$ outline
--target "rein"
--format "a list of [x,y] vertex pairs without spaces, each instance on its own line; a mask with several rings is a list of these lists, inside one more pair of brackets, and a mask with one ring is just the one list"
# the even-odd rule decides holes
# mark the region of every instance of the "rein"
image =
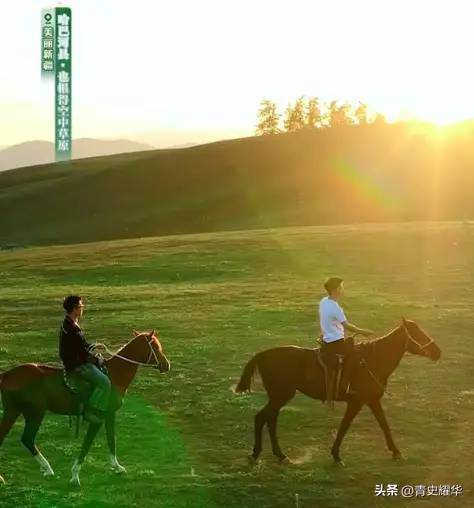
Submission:
[[373,373],[368,366],[368,364],[365,359],[363,356],[359,364],[365,366],[371,377],[387,396],[390,396],[390,393],[386,390],[386,386],[380,382],[376,376]]
[[[434,340],[430,338],[430,339],[426,344],[422,345],[416,340],[413,337],[404,323],[402,327],[405,333],[406,337],[404,350],[406,351],[406,348],[410,339],[419,349],[419,350],[423,352],[423,355],[427,356],[423,349],[427,348],[430,344],[434,343]],[[386,390],[386,386],[379,381],[378,379],[370,369],[367,362],[363,356],[359,364],[365,366],[371,377],[387,396],[390,396],[390,393]]]
[[[99,343],[93,344],[90,350],[92,350],[98,347],[102,347],[110,356],[118,358],[123,360],[129,363],[137,365],[144,367],[159,367],[159,361],[153,348],[150,340],[146,339],[150,352],[147,360],[145,363],[134,360],[112,352],[108,348],[105,344]],[[149,363],[153,356],[156,363]]]

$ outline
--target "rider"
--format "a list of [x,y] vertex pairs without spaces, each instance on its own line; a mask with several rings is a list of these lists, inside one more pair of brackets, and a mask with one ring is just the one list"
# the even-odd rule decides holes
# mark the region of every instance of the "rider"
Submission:
[[82,316],[84,307],[81,297],[77,295],[69,295],[64,299],[63,304],[66,314],[59,333],[59,354],[67,372],[76,372],[95,387],[89,401],[84,416],[89,422],[99,424],[103,419],[108,407],[111,389],[111,383],[107,375],[99,369],[103,361],[90,352],[92,345],[87,342],[84,334],[78,323],[78,319]]
[[[333,410],[334,406],[333,396],[335,387],[334,385],[338,359],[337,354],[344,355],[348,350],[349,343],[344,339],[345,331],[347,330],[367,336],[374,334],[371,330],[359,328],[348,322],[343,310],[339,304],[339,299],[344,295],[343,279],[336,277],[330,277],[323,285],[329,295],[322,298],[319,304],[319,313],[322,336],[322,345],[321,349],[326,367],[325,371],[326,381],[326,390],[327,394],[326,399],[329,407]],[[346,371],[342,385],[347,381],[348,374]]]

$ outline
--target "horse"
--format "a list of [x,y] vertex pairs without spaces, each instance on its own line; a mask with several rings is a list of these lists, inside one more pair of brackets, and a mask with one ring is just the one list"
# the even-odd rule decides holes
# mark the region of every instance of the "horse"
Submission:
[[[393,440],[381,403],[381,399],[386,390],[387,380],[398,365],[405,352],[430,358],[434,361],[440,360],[441,351],[434,341],[413,321],[402,318],[402,324],[384,336],[354,346],[354,354],[359,355],[351,372],[350,391],[334,399],[347,402],[345,413],[338,429],[336,437],[331,449],[331,454],[336,465],[344,465],[340,455],[340,446],[345,435],[354,419],[364,405],[368,405],[384,434],[387,446],[394,459],[401,459],[402,455]],[[292,399],[297,391],[315,399],[326,400],[326,392],[324,370],[317,360],[318,350],[293,346],[281,346],[259,352],[253,356],[244,368],[240,379],[234,390],[235,394],[250,392],[252,379],[255,374],[259,373],[268,396],[268,402],[254,417],[254,448],[248,459],[251,466],[256,464],[262,450],[262,429],[267,423],[273,454],[281,464],[292,462],[282,451],[277,438],[277,422],[280,410],[284,406]]]
[[[20,365],[0,374],[0,390],[3,406],[3,417],[0,423],[0,446],[17,419],[22,414],[25,420],[25,426],[21,441],[38,463],[44,476],[54,476],[54,470],[35,444],[35,438],[47,411],[63,415],[77,415],[78,405],[77,397],[66,387],[63,377],[64,372],[61,368],[41,364],[29,363]],[[104,362],[111,380],[112,389],[109,406],[106,412],[105,421],[107,440],[110,453],[110,465],[116,473],[125,473],[125,468],[117,461],[115,435],[115,420],[116,412],[122,405],[123,399],[129,386],[136,374],[139,366],[152,367],[163,373],[170,371],[170,363],[165,355],[157,333],[153,330],[149,332],[133,332],[133,338],[110,358]],[[80,471],[84,460],[100,428],[103,423],[90,423],[79,454],[71,469],[72,474],[71,483],[80,486]]]

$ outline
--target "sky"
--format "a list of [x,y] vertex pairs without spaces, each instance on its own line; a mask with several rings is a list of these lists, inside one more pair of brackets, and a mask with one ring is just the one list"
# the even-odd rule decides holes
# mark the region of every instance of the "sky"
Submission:
[[[474,73],[472,62],[474,5],[468,0],[431,1],[417,0],[290,0],[286,1],[272,0],[72,0],[61,4],[73,8],[72,72],[73,138],[84,137],[111,138],[124,137],[150,143],[163,132],[182,133],[181,141],[199,134],[226,137],[253,134],[260,100],[265,97],[277,102],[281,112],[299,96],[317,96],[324,100],[362,100],[391,119],[415,118],[443,123],[474,117]],[[42,82],[40,70],[40,8],[61,5],[38,0],[5,0],[2,5],[0,88],[0,146],[36,139],[54,140],[54,89],[51,82]]]

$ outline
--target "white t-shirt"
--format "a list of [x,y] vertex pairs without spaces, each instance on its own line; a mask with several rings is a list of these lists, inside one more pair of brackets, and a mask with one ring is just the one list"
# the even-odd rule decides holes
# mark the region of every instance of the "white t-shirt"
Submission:
[[319,313],[321,330],[323,335],[323,340],[326,342],[332,342],[344,338],[344,328],[342,324],[346,319],[344,312],[340,305],[334,300],[326,296],[327,297],[322,298],[319,305]]

